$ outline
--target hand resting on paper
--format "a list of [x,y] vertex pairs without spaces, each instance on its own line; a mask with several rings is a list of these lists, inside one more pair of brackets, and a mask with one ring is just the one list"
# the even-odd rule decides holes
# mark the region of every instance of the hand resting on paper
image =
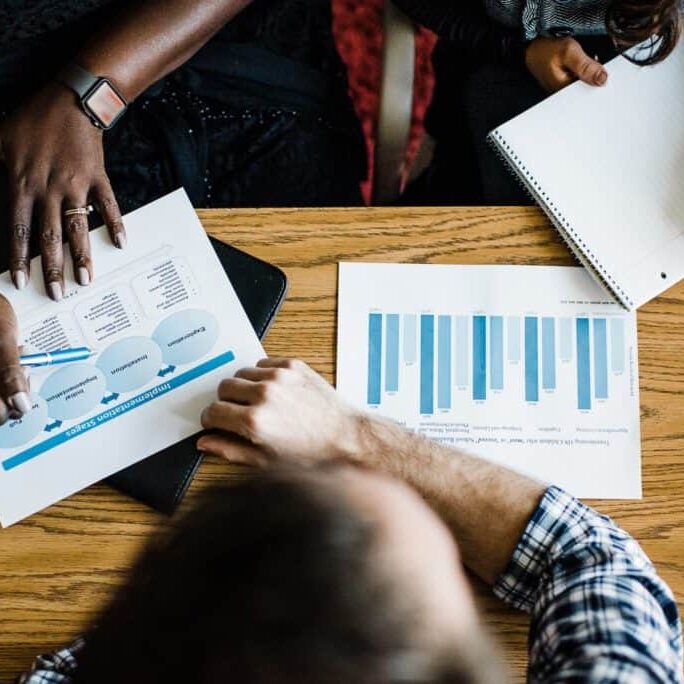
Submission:
[[13,310],[7,299],[0,294],[0,424],[5,423],[9,417],[18,417],[29,411],[31,407],[28,392],[28,382],[23,370],[19,365],[18,332],[18,324]]
[[354,460],[360,427],[364,421],[362,414],[345,403],[328,383],[302,361],[279,358],[268,358],[258,362],[257,367],[241,369],[234,377],[222,381],[218,389],[218,399],[203,411],[202,424],[205,429],[218,430],[223,434],[207,434],[198,441],[198,450],[223,457],[232,462],[247,465],[264,466],[281,461],[299,465],[314,465],[326,460]]
[[42,270],[47,294],[54,300],[60,300],[64,293],[64,268],[63,233],[68,238],[76,277],[80,285],[88,285],[94,277],[86,215],[64,216],[64,209],[83,208],[91,201],[97,205],[108,228],[113,243],[119,247],[125,245],[125,233],[118,206],[105,171],[101,131],[92,124],[79,108],[73,93],[60,84],[49,84],[10,116],[0,127],[0,155],[9,177],[10,217],[10,269],[15,286],[21,290],[29,280],[29,244],[32,226],[38,229],[42,258]]
[[526,49],[525,62],[528,69],[544,90],[550,93],[555,93],[575,81],[580,80],[590,85],[597,86],[603,86],[607,82],[608,74],[604,66],[599,62],[591,58],[584,50],[578,41],[570,37],[558,38],[538,37],[530,42]]

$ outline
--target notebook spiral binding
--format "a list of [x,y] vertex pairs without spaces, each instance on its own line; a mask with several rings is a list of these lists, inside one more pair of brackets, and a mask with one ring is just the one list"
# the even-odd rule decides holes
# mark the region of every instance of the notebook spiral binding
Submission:
[[577,235],[569,223],[527,168],[524,163],[501,135],[497,129],[489,134],[487,140],[490,145],[514,175],[531,198],[541,206],[558,231],[561,237],[571,251],[578,260],[612,295],[623,307],[629,310],[634,308],[634,302],[597,260],[591,249]]

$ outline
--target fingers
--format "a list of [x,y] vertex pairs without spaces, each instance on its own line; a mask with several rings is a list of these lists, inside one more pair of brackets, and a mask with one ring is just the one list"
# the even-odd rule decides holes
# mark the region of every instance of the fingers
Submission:
[[265,390],[265,386],[241,377],[234,377],[223,380],[219,385],[218,392],[218,397],[221,401],[228,402],[233,402],[245,405],[250,405],[258,402],[264,398]]
[[572,74],[563,68],[557,66],[551,67],[551,75],[549,83],[545,85],[546,90],[551,93],[557,92],[574,82],[575,78]]
[[127,241],[125,229],[118,204],[108,179],[106,177],[94,187],[94,198],[110,235],[111,240],[117,247],[121,249],[125,248]]
[[[89,285],[94,276],[90,245],[88,220],[86,214],[78,214],[74,215],[63,216],[63,228],[66,233],[69,244],[73,262],[74,274],[77,282],[83,286]],[[86,207],[88,199],[85,195],[73,195],[65,200],[62,210]]]
[[3,398],[10,408],[22,415],[31,410],[31,401],[29,395],[28,382],[22,368],[17,365],[0,367],[0,387]]
[[564,57],[563,64],[564,68],[580,80],[590,85],[599,86],[605,85],[608,77],[608,73],[601,63],[589,57],[577,41],[573,40],[568,43]]
[[201,415],[201,423],[203,428],[208,429],[217,429],[244,437],[249,440],[254,428],[254,424],[253,409],[239,404],[227,402],[218,401],[211,404],[204,409]]
[[4,297],[0,296],[0,418],[4,422],[10,414],[15,413],[22,414],[31,410],[28,382],[23,370],[19,365],[18,327],[15,315],[9,303]]
[[41,246],[41,260],[46,292],[55,301],[61,301],[64,292],[63,253],[61,215],[61,202],[53,195],[47,197],[43,207],[41,236],[40,240]]
[[[303,376],[312,375],[316,375],[314,371],[303,361],[296,359],[281,357],[269,357],[258,361],[257,366],[240,369],[235,375],[236,378],[240,378],[254,382],[279,381],[279,382],[291,380]],[[289,373],[285,371],[294,371],[294,373]]]
[[20,290],[26,286],[30,273],[29,245],[33,203],[31,196],[23,191],[17,191],[12,194],[10,202],[10,223],[11,229],[9,266],[13,282],[16,288]]
[[257,363],[257,367],[262,368],[286,368],[291,369],[303,363],[295,359],[284,357],[269,357],[262,359]]
[[258,448],[236,437],[220,435],[205,435],[198,440],[197,445],[197,449],[204,453],[213,455],[225,459],[234,464],[253,466],[266,466],[267,460],[263,452]]
[[240,378],[251,381],[253,383],[274,380],[278,377],[278,371],[282,369],[278,367],[265,368],[255,367],[248,367],[239,370],[235,374],[235,378]]

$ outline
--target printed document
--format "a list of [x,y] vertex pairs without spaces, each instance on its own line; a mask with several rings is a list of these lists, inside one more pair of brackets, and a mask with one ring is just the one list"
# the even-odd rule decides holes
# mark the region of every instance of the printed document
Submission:
[[561,267],[423,265],[341,263],[339,271],[337,388],[354,405],[388,418],[444,444],[493,460],[586,498],[640,498],[640,435],[636,319],[601,289],[584,269]]
[[185,193],[181,189],[124,217],[129,245],[122,251],[113,246],[104,227],[90,233],[96,277],[88,287],[79,287],[68,271],[64,299],[56,304],[45,296],[39,260],[32,262],[30,283],[22,292],[14,289],[7,272],[0,277],[0,290],[13,304],[19,318],[25,354],[87,345],[97,354],[87,361],[30,370],[32,412],[0,427],[0,522],[5,527],[200,430],[200,410],[214,400],[219,380],[264,357],[263,349]]

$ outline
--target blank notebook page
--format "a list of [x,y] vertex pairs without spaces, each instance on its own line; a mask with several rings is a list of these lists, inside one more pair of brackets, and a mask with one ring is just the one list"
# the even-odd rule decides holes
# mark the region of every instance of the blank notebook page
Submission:
[[629,308],[638,307],[684,277],[684,44],[680,41],[679,47],[667,60],[653,67],[637,67],[621,56],[608,64],[609,79],[605,87],[598,88],[576,83],[504,125],[492,134],[493,139],[569,239]]

